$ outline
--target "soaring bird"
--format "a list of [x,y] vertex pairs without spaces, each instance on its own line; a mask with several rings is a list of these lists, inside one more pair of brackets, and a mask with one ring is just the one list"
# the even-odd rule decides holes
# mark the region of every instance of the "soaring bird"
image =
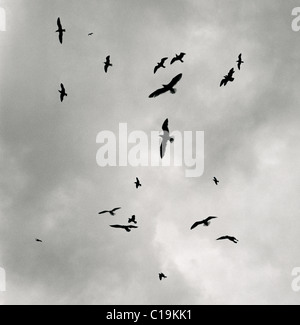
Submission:
[[173,79],[168,85],[163,85],[163,88],[161,88],[152,93],[149,97],[150,98],[154,98],[159,96],[170,91],[173,94],[175,94],[177,90],[174,88],[179,81],[181,80],[183,75],[181,73],[174,78]]
[[108,213],[112,216],[114,216],[117,214],[115,212],[121,209],[120,207],[118,208],[116,208],[110,211],[106,210],[101,212],[99,212],[99,216],[100,215]]
[[35,239],[35,241],[39,243],[43,243],[43,241],[39,239]]
[[132,223],[137,224],[136,217],[134,214],[132,217],[128,219],[128,223],[131,224]]
[[236,244],[240,241],[238,240],[234,237],[228,236],[224,236],[217,239],[218,240],[227,240],[231,241]]
[[104,61],[104,69],[106,73],[108,72],[108,68],[114,66],[111,64],[110,57],[111,56],[107,56],[106,61],[105,63]]
[[214,181],[216,185],[218,185],[220,181],[215,177],[214,177],[213,181]]
[[63,29],[60,18],[59,17],[57,21],[58,29],[56,32],[59,33],[59,40],[62,45],[63,43],[63,36],[64,32],[67,32],[65,31],[67,30]]
[[224,76],[223,80],[221,82],[220,87],[224,86],[222,85],[226,86],[228,82],[233,82],[235,79],[234,80],[233,76],[235,72],[234,68],[233,68],[229,71],[228,75]]
[[157,63],[157,65],[154,69],[154,74],[159,70],[157,69],[163,68],[165,69],[166,68],[164,64],[165,64],[165,63],[168,59],[168,57],[164,58],[163,59],[162,57],[161,62]]
[[59,90],[60,95],[60,99],[62,103],[63,101],[65,96],[69,96],[68,95],[66,92],[65,88],[63,84],[61,84],[61,90]]
[[205,220],[194,223],[195,224],[191,227],[191,231],[192,230],[201,225],[206,226],[204,227],[208,227],[209,226],[211,222],[210,221],[217,218],[218,217],[214,217],[212,216],[210,217],[209,217],[206,219]]
[[163,159],[165,155],[166,150],[168,143],[168,142],[173,143],[174,141],[174,137],[170,137],[169,126],[168,128],[169,121],[167,118],[162,127],[162,129],[164,133],[165,134],[159,136],[163,139],[162,140],[160,148],[160,153],[161,159]]
[[127,231],[125,232],[131,232],[132,229],[136,229],[138,228],[137,226],[133,226],[129,225],[130,226],[115,225],[111,225],[110,227],[117,229],[123,229]]
[[167,279],[167,275],[166,277],[163,273],[159,273],[159,278],[161,282],[163,279]]
[[242,54],[240,54],[238,58],[238,62],[237,60],[238,66],[239,71],[241,69],[241,65],[244,63],[245,63],[242,59]]
[[139,178],[136,178],[136,182],[134,184],[136,185],[136,189],[139,189],[137,188],[142,187],[142,184],[140,182]]
[[172,59],[171,64],[171,65],[175,63],[176,61],[180,61],[180,62],[184,63],[183,59],[186,54],[187,53],[180,53],[179,55],[175,54],[177,55]]
[[88,36],[90,36],[94,35],[94,33],[89,33]]

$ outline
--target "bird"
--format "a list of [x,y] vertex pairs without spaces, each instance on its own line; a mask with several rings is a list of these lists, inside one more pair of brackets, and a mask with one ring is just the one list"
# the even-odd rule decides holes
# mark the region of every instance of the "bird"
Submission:
[[136,217],[134,214],[132,217],[128,219],[128,223],[130,224],[131,223],[137,224]]
[[214,177],[213,181],[214,181],[216,185],[218,185],[220,181],[215,177]]
[[159,278],[161,282],[163,279],[167,279],[167,275],[166,277],[163,273],[159,273]]
[[178,91],[173,87],[175,87],[177,83],[181,80],[183,75],[181,73],[174,78],[173,79],[168,85],[163,85],[163,88],[161,88],[152,93],[149,97],[150,98],[154,98],[159,96],[170,91],[173,95],[174,94]]
[[43,243],[43,241],[39,239],[35,239],[35,241],[39,243]]
[[191,231],[192,230],[201,225],[206,226],[204,227],[208,227],[209,226],[211,222],[210,221],[217,218],[218,217],[211,216],[206,219],[205,220],[194,223],[195,224],[191,227]]
[[227,240],[231,241],[236,244],[240,241],[238,240],[234,237],[228,236],[224,236],[217,239],[218,240]]
[[117,214],[115,212],[121,209],[120,207],[118,208],[116,208],[110,211],[104,210],[106,211],[99,212],[99,216],[100,215],[108,213],[112,216],[114,216]]
[[65,31],[66,33],[66,29],[63,29],[60,18],[59,17],[57,21],[58,29],[56,32],[59,33],[59,40],[62,45],[63,43],[63,35]]
[[63,84],[61,84],[61,90],[59,90],[60,95],[60,99],[62,103],[64,101],[64,97],[69,95],[67,94],[65,88]]
[[135,229],[139,228],[137,226],[133,226],[129,225],[130,226],[116,225],[111,225],[110,227],[117,229],[123,229],[127,231],[125,232],[130,232],[133,230],[131,229]]
[[245,63],[242,59],[242,54],[240,54],[238,58],[238,61],[236,61],[238,64],[238,69],[241,70],[241,66],[244,62]]
[[111,64],[110,57],[111,56],[107,56],[106,58],[106,62],[104,62],[105,66],[104,67],[105,72],[107,73],[108,72],[108,68],[114,66]]
[[159,136],[163,139],[162,140],[160,148],[160,153],[161,159],[163,159],[165,155],[166,150],[168,142],[173,143],[174,141],[174,137],[170,137],[169,126],[168,128],[169,121],[170,120],[166,119],[162,127],[162,129],[164,133],[165,134]]
[[136,177],[136,182],[134,184],[136,185],[136,189],[139,189],[137,188],[142,187],[142,184],[140,182],[139,178]]
[[163,68],[165,69],[166,68],[164,64],[165,64],[165,63],[168,59],[168,57],[164,57],[166,58],[162,58],[161,61],[162,62],[157,63],[157,65],[154,69],[154,74],[157,74],[155,73],[159,70],[157,69]]
[[175,54],[177,55],[171,60],[171,65],[175,63],[176,61],[180,61],[180,62],[184,63],[183,59],[186,54],[187,53],[180,53],[179,55]]
[[88,36],[90,36],[94,35],[94,33],[89,33]]
[[222,85],[226,86],[228,82],[232,82],[236,79],[233,78],[233,73],[234,75],[235,71],[233,67],[229,72],[228,75],[224,76],[223,80],[221,82],[220,87],[224,86]]

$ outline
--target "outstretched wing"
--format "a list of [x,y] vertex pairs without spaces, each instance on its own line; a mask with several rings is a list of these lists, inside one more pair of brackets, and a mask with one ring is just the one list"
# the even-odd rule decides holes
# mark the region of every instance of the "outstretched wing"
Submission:
[[111,211],[114,212],[115,212],[121,209],[121,207],[117,208],[116,208]]
[[169,129],[168,125],[169,121],[167,118],[162,127],[162,130],[168,132],[169,134]]
[[154,98],[159,96],[167,92],[167,91],[169,91],[164,88],[161,88],[157,90],[150,95],[149,98]]
[[61,89],[64,94],[65,92],[65,88],[63,84],[61,82]]
[[177,57],[174,57],[171,61],[170,65],[171,64],[172,65],[173,64],[178,60]]
[[158,70],[159,68],[159,65],[157,65],[154,69],[154,73],[155,75]]
[[107,56],[106,59],[106,63],[109,64],[110,62],[110,56]]
[[118,225],[110,225],[110,227],[117,229],[124,229],[124,226]]
[[163,140],[160,147],[160,153],[161,159],[163,159],[165,155],[166,151],[167,145],[168,142]]
[[206,221],[207,222],[208,222],[214,219],[217,219],[217,217],[211,216],[207,218]]
[[108,211],[104,211],[97,213],[100,215],[105,214],[110,212]]
[[63,43],[63,32],[59,32],[59,40],[62,45]]
[[182,78],[182,76],[184,75],[180,74],[178,75],[174,78],[172,80],[168,86],[169,89],[174,87]]
[[168,57],[163,58],[161,59],[161,63],[164,64],[168,59]]
[[228,75],[230,79],[231,78],[232,78],[235,72],[234,68],[232,68],[229,73]]
[[228,236],[224,236],[217,239],[218,240],[227,240],[228,238]]
[[240,62],[241,60],[242,62],[242,54],[240,54],[238,58]]
[[62,26],[60,18],[58,18],[57,23],[59,29],[62,29]]
[[194,223],[192,227],[191,226],[191,230],[195,229],[197,227],[202,224],[203,224],[203,221],[198,222]]
[[108,64],[105,63],[104,70],[106,74],[108,71]]

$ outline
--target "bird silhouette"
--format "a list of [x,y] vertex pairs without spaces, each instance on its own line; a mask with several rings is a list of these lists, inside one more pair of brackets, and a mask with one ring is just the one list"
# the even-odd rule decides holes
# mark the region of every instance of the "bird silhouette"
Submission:
[[106,61],[105,63],[104,61],[104,69],[106,73],[108,72],[108,68],[114,66],[111,64],[110,57],[111,56],[107,56]]
[[165,63],[168,59],[168,57],[161,59],[161,62],[157,63],[157,65],[154,69],[154,74],[157,74],[155,73],[159,70],[157,69],[163,68],[165,69],[166,68],[164,64],[165,64]]
[[162,273],[159,273],[159,278],[161,282],[163,279],[167,279],[167,276]]
[[61,90],[59,90],[60,95],[60,99],[62,103],[64,101],[64,97],[68,96],[68,94],[66,92],[65,88],[63,84],[61,84]]
[[206,226],[204,227],[208,227],[209,226],[211,222],[210,221],[217,218],[218,217],[214,217],[212,216],[210,217],[209,217],[206,219],[205,220],[194,223],[195,224],[191,227],[191,231],[192,230],[201,225]]
[[88,36],[90,36],[94,35],[94,33],[89,33]]
[[59,33],[59,40],[62,45],[63,43],[63,35],[66,31],[67,30],[63,29],[60,18],[59,17],[57,21],[58,29],[56,32]]
[[227,240],[231,241],[236,244],[240,241],[238,240],[234,237],[228,236],[224,236],[217,239],[218,240]]
[[183,59],[186,54],[187,53],[180,53],[179,55],[175,54],[177,55],[171,60],[171,65],[175,63],[176,61],[180,61],[180,62],[184,63]]
[[136,182],[134,184],[136,185],[136,189],[139,189],[137,188],[142,187],[142,184],[140,182],[139,178],[136,178]]
[[169,126],[168,128],[169,121],[167,118],[162,127],[162,129],[164,133],[165,134],[159,136],[163,139],[162,140],[160,148],[160,153],[161,159],[163,159],[165,155],[166,150],[168,143],[168,142],[173,143],[174,141],[174,137],[170,137]]
[[39,239],[35,239],[35,241],[39,243],[43,243],[43,241]]
[[174,78],[173,79],[168,85],[163,85],[163,88],[161,88],[152,93],[149,97],[150,98],[154,98],[159,96],[165,93],[170,92],[173,94],[175,94],[177,90],[174,88],[179,81],[181,80],[183,75],[181,73]]
[[216,185],[218,185],[220,181],[215,177],[214,177],[213,181],[214,181]]
[[227,82],[233,82],[235,79],[234,80],[233,76],[235,72],[234,68],[233,68],[229,71],[228,75],[224,76],[223,80],[221,82],[220,87],[225,86],[229,83]]
[[245,63],[242,59],[242,54],[240,54],[238,58],[238,62],[237,60],[238,65],[238,69],[241,70],[241,66],[244,62]]
[[125,232],[131,232],[133,228],[134,229],[138,229],[138,227],[137,226],[133,226],[129,225],[130,226],[116,225],[111,225],[110,227],[117,229],[123,229],[127,231]]
[[120,207],[118,208],[116,208],[110,211],[106,210],[101,212],[99,212],[99,216],[100,215],[108,213],[112,216],[114,216],[117,214],[115,212],[121,209]]
[[131,224],[132,223],[137,224],[136,217],[134,214],[132,217],[128,219],[128,223]]

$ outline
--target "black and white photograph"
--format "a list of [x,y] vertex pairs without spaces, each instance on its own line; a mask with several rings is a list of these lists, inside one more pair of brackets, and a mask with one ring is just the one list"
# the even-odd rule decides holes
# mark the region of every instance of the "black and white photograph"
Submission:
[[[102,320],[195,320],[202,315],[192,311],[192,307],[211,305],[300,305],[300,1],[291,0],[0,0],[0,305],[95,305],[107,307]],[[146,315],[138,311],[139,306],[149,307]]]

